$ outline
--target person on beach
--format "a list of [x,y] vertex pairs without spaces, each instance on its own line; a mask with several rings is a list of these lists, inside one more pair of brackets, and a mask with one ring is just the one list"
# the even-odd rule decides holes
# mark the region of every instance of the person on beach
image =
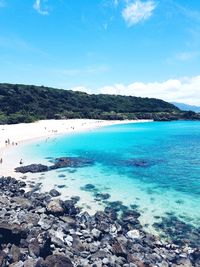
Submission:
[[3,160],[1,157],[0,162],[1,165],[3,161]]
[[23,163],[22,158],[19,163],[20,163],[21,166]]

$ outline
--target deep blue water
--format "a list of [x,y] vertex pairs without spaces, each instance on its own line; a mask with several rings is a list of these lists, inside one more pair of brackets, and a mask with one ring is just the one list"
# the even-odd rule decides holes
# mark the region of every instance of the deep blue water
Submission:
[[[199,199],[200,193],[200,122],[186,121],[176,121],[174,122],[156,122],[132,124],[110,126],[88,132],[81,133],[58,137],[47,142],[42,141],[23,145],[23,151],[24,157],[29,157],[34,161],[51,157],[53,158],[65,156],[76,156],[94,160],[95,164],[91,167],[87,167],[76,170],[72,173],[67,170],[60,170],[56,173],[64,173],[67,177],[61,182],[66,184],[70,190],[70,183],[66,181],[68,177],[72,180],[76,181],[73,186],[79,189],[87,183],[91,183],[98,187],[100,191],[111,193],[111,199],[121,201],[127,205],[136,203],[144,214],[143,223],[147,220],[152,221],[154,216],[163,215],[167,212],[171,212],[185,220],[198,225],[200,217],[197,207],[200,203]],[[58,183],[58,177],[48,176],[48,181],[55,179],[54,184]]]

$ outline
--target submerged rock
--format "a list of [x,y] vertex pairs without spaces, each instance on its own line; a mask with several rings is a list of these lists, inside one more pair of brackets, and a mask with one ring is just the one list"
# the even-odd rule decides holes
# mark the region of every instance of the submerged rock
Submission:
[[92,160],[76,157],[64,157],[60,158],[57,158],[53,166],[50,166],[50,169],[56,169],[70,167],[76,168],[80,167],[89,166],[93,164],[94,162]]
[[49,194],[53,197],[56,197],[61,195],[62,194],[55,189],[51,189],[53,190],[50,190]]
[[[77,168],[94,165],[93,164],[95,163],[93,161],[88,159],[76,157],[61,157],[63,158],[59,158],[55,159],[55,163],[53,165],[49,166],[44,165],[40,164],[31,164],[26,166],[22,166],[15,168],[16,173],[17,172],[24,173],[29,173],[27,172],[34,173],[46,172],[48,171],[63,168],[68,168],[66,167],[72,168],[70,167]],[[65,177],[62,173],[60,176],[61,177]]]

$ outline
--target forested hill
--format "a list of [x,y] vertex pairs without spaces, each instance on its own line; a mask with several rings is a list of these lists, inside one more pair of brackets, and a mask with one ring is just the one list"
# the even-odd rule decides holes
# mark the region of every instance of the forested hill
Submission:
[[134,97],[130,96],[124,96],[106,95],[102,94],[98,95],[91,94],[87,94],[83,92],[76,92],[68,90],[56,89],[40,86],[8,84],[0,84],[0,124],[7,123],[29,122],[41,119],[81,118],[106,119],[134,119],[139,118],[161,120],[178,119],[186,117],[188,118],[198,116],[194,113],[182,112],[176,107],[174,105],[158,99]]

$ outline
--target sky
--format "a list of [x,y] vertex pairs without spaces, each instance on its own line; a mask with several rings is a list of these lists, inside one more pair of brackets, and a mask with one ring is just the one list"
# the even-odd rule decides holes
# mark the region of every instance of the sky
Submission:
[[84,91],[90,93],[106,93],[159,98],[169,101],[181,102],[200,106],[200,0],[194,0],[65,0],[0,0],[0,82],[42,85],[51,87]]

